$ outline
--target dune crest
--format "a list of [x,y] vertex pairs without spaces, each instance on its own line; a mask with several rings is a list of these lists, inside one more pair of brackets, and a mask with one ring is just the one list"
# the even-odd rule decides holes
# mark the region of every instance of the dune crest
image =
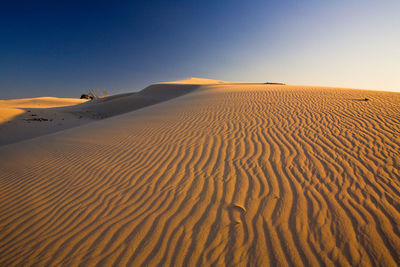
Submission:
[[[269,266],[273,265],[292,266],[397,266],[400,258],[400,94],[335,88],[250,84],[212,84],[189,89],[168,87],[180,96],[111,118],[35,139],[0,147],[0,266],[160,266]],[[156,86],[143,93],[164,98],[164,86]],[[370,101],[357,101],[367,97]]]
[[216,84],[220,84],[225,83],[225,82],[217,80],[202,78],[190,77],[190,78],[183,80],[181,80],[169,82],[160,83],[163,84],[196,84],[203,85]]

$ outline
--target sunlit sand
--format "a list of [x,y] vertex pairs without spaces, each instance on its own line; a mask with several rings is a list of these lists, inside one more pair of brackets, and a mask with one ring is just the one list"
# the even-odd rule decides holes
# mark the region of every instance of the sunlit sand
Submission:
[[60,100],[41,99],[52,109],[33,110],[43,116],[54,121],[27,121],[27,105],[0,102],[0,108],[9,110],[1,113],[0,171],[0,266],[210,266],[323,266],[397,266],[400,258],[400,93],[306,86],[233,83],[194,78],[183,81],[153,85],[140,92],[120,95],[94,101]]

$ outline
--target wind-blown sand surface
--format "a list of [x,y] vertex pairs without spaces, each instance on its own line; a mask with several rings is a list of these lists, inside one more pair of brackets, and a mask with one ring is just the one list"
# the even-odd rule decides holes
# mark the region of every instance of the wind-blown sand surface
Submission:
[[[182,83],[176,98],[168,98],[174,84],[159,85],[147,94],[156,94],[166,101],[114,117],[37,138],[0,147],[0,266],[48,265],[57,266],[126,266],[203,266],[210,265],[247,266],[303,266],[333,265],[344,266],[369,265],[396,266],[400,259],[400,94],[347,89],[278,85],[221,83],[186,87]],[[370,101],[358,101],[366,97]]]

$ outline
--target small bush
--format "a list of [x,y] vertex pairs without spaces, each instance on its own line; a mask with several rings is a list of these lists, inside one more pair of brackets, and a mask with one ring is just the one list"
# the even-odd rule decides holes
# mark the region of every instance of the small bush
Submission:
[[96,99],[103,98],[108,96],[107,90],[103,89],[103,90],[98,88],[96,89],[89,89],[87,94],[84,95],[91,99]]

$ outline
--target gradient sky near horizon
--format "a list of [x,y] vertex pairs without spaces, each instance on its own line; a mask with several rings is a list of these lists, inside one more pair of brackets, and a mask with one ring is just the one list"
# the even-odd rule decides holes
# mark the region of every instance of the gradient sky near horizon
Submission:
[[44,1],[3,1],[0,10],[0,99],[46,96],[78,97],[89,88],[107,89],[111,94],[140,90],[152,83],[184,79],[191,76],[231,81],[256,82],[282,82],[290,84],[301,84],[361,88],[400,92],[400,1],[396,0],[276,1],[210,0],[194,1]]

